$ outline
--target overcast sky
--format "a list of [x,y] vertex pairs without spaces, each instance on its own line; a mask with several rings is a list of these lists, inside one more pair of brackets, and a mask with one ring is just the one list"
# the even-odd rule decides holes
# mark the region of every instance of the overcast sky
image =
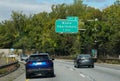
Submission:
[[[51,10],[51,6],[54,4],[59,4],[64,3],[69,4],[73,3],[73,0],[0,0],[0,22],[5,20],[10,19],[12,11],[18,11],[18,12],[22,11],[23,13],[27,15],[32,14],[33,14],[45,11],[50,12]],[[101,10],[106,7],[114,3],[116,1],[114,0],[83,0],[83,3],[88,5],[89,6],[90,6],[101,9]]]

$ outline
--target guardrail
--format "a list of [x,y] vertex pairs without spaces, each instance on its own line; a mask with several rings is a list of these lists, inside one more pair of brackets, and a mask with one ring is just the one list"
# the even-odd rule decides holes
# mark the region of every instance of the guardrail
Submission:
[[97,59],[97,62],[109,63],[114,64],[120,64],[120,59]]
[[[120,59],[116,58],[102,58],[96,59],[98,58],[93,58],[94,62],[103,63],[118,64],[120,64]],[[74,60],[74,57],[66,56],[57,56],[54,58],[63,59],[67,59]]]
[[15,61],[15,62],[4,65],[0,66],[0,77],[1,77],[10,73],[14,71],[19,68],[20,65],[18,61]]

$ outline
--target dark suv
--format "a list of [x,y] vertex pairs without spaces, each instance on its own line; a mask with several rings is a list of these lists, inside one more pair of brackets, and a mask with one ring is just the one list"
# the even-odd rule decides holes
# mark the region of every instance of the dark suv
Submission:
[[79,54],[74,60],[74,67],[79,68],[81,66],[86,66],[94,68],[94,62],[90,54]]
[[28,59],[26,61],[26,78],[33,77],[31,76],[38,75],[47,75],[54,76],[54,65],[52,60],[53,60],[55,59],[50,59],[50,58],[48,53],[41,53],[37,54],[34,54],[30,55]]

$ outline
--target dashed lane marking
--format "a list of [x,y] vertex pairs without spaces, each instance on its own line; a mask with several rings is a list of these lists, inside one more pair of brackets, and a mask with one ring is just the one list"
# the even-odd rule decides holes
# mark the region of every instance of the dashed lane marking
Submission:
[[71,71],[74,71],[74,69],[70,68]]
[[80,76],[85,77],[85,75],[81,74],[80,75]]
[[80,76],[84,78],[86,78],[90,81],[96,81],[94,78],[88,75],[86,75],[82,73],[80,73]]

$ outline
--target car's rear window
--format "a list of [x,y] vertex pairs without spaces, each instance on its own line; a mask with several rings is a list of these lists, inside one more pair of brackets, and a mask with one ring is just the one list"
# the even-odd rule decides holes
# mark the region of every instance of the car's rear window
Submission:
[[38,61],[49,60],[49,59],[48,55],[34,55],[30,56],[29,60],[36,61]]
[[78,59],[79,58],[84,59],[88,59],[92,57],[89,55],[79,55]]
[[28,56],[24,54],[22,55],[20,56],[22,57],[26,57]]

